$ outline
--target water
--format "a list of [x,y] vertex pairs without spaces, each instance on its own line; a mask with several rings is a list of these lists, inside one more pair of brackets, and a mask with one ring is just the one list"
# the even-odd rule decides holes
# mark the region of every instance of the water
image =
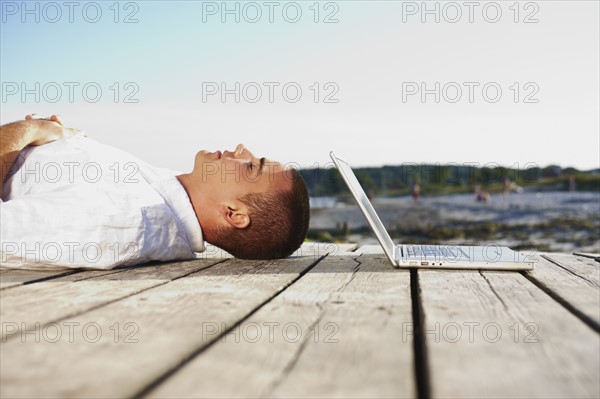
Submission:
[[335,197],[310,197],[310,208],[312,209],[331,208],[335,207],[338,203],[337,198]]
[[476,202],[470,194],[424,198],[420,205],[438,210],[443,218],[461,219],[476,221],[483,221],[502,222],[510,224],[532,224],[539,223],[556,218],[573,218],[600,221],[600,193],[592,192],[525,192],[520,194],[512,194],[504,200],[502,194],[494,196],[490,202],[486,204]]

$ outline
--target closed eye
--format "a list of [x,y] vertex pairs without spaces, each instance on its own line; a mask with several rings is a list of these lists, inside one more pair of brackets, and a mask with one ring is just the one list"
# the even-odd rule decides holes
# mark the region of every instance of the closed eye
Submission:
[[262,175],[263,170],[266,159],[264,158],[265,157],[261,158],[258,165],[254,163],[250,162],[246,163],[247,170],[250,172],[258,168],[258,171],[259,175]]

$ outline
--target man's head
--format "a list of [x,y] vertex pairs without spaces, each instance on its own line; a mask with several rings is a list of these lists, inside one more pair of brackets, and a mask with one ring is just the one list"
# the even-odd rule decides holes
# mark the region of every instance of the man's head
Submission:
[[309,213],[308,192],[305,184],[298,172],[292,169],[285,169],[280,163],[256,157],[241,144],[233,151],[215,152],[200,151],[196,156],[194,170],[190,174],[179,177],[189,195],[202,229],[205,240],[226,250],[236,257],[250,259],[268,259],[286,257],[299,247],[305,238],[308,227]]

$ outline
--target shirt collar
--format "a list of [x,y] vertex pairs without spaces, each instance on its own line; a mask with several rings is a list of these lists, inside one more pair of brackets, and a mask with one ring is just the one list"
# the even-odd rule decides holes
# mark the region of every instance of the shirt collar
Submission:
[[203,252],[205,249],[201,227],[187,193],[184,188],[175,176],[174,176],[152,183],[152,187],[162,196],[167,204],[175,215],[179,223],[183,228],[191,249],[194,252]]

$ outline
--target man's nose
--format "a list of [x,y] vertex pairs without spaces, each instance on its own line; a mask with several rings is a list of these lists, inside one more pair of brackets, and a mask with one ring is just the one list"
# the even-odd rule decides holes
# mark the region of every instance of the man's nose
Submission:
[[237,158],[246,157],[244,156],[252,157],[251,153],[245,148],[243,144],[238,144],[234,150],[232,151],[224,151],[222,155],[231,158]]
[[245,147],[241,143],[237,145],[235,151],[234,149],[234,154],[239,157],[240,156],[243,154]]
[[238,144],[232,153],[232,151],[225,151],[224,154],[227,154],[228,157],[235,158],[239,158],[246,154],[246,151],[244,146],[242,145],[244,144]]

